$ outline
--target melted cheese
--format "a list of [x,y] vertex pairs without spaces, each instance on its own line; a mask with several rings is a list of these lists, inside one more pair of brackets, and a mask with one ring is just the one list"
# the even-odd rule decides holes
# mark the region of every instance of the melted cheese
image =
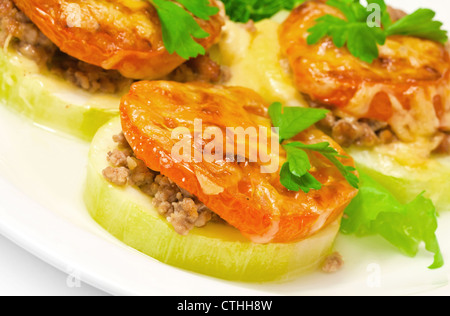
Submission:
[[101,27],[105,28],[109,28],[116,34],[132,34],[134,32],[143,38],[150,40],[158,33],[153,23],[148,17],[146,10],[150,7],[149,3],[145,1],[127,0],[117,1],[119,3],[102,0],[100,1],[94,1],[75,3],[63,3],[61,9],[61,14],[60,19],[66,22],[69,27],[80,28],[92,32],[94,32]]

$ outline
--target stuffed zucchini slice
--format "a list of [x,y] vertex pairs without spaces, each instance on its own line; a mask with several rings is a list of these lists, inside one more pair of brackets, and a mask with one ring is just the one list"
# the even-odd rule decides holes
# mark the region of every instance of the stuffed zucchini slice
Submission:
[[[426,190],[426,196],[432,198],[439,210],[448,209],[450,204],[448,193],[450,184],[447,180],[450,174],[450,101],[449,97],[450,63],[448,46],[444,44],[445,31],[440,30],[441,23],[431,20],[434,15],[431,10],[420,10],[411,15],[382,5],[383,28],[368,28],[362,18],[353,24],[370,34],[378,30],[377,34],[385,36],[383,43],[376,43],[371,50],[371,63],[366,49],[374,38],[352,40],[356,35],[343,30],[350,26],[348,11],[350,7],[362,10],[362,14],[370,14],[363,5],[345,3],[341,1],[325,1],[313,0],[306,2],[292,11],[280,28],[279,37],[282,53],[289,61],[296,87],[305,97],[311,107],[331,109],[328,119],[321,121],[320,127],[332,136],[355,160],[360,166],[407,202]],[[422,14],[427,16],[422,20],[430,26],[428,34],[420,33],[422,25],[412,25],[408,34],[393,34],[396,26],[409,24]],[[358,46],[358,41],[368,44]]]
[[[171,82],[141,82],[133,85],[130,93],[121,100],[121,120],[115,119],[99,130],[93,141],[90,153],[85,201],[89,211],[98,223],[124,243],[162,262],[189,270],[225,279],[245,281],[269,281],[287,279],[317,269],[331,252],[343,212],[357,192],[344,178],[335,166],[328,164],[321,155],[311,153],[312,173],[322,184],[322,190],[312,190],[308,193],[290,191],[280,184],[279,165],[274,173],[261,174],[261,162],[244,162],[216,161],[189,162],[174,160],[170,153],[176,141],[171,134],[175,128],[181,127],[193,132],[194,117],[202,119],[203,125],[222,129],[229,125],[245,127],[262,125],[272,127],[267,112],[268,106],[258,95],[249,89],[201,84],[179,84]],[[206,208],[214,214],[200,224],[188,220],[192,225],[186,230],[180,230],[178,204],[186,200],[183,195],[194,201],[196,208],[187,212],[190,218],[199,219],[201,209]],[[331,139],[312,127],[299,135],[298,139],[310,144],[327,140],[342,154],[341,150]],[[175,200],[160,201],[169,198],[157,190],[150,190],[156,183],[161,187],[161,177],[168,178],[168,184],[180,192]],[[142,163],[155,177],[145,183],[133,173]],[[122,163],[112,157],[117,151],[121,131],[125,137],[127,146],[120,145],[119,150],[127,156]],[[114,177],[122,172],[125,177]],[[191,149],[198,148],[198,142]]]
[[234,227],[221,223],[210,222],[205,227],[195,228],[186,236],[178,234],[170,223],[159,213],[149,197],[136,188],[131,186],[121,187],[109,183],[103,176],[103,170],[109,166],[106,156],[117,146],[112,137],[122,132],[120,121],[117,117],[100,129],[94,138],[90,152],[85,193],[85,202],[92,217],[107,231],[126,244],[162,262],[178,267],[204,274],[231,280],[252,281],[269,281],[295,277],[318,268],[332,249],[335,237],[339,230],[339,220],[335,221],[322,231],[306,240],[294,243],[280,244],[257,244],[249,241]]

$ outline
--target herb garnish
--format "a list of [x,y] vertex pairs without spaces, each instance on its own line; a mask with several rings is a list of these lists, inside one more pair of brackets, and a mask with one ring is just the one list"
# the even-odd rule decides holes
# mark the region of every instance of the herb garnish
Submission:
[[219,8],[211,6],[209,0],[180,0],[176,1],[184,7],[182,7],[173,1],[165,0],[147,0],[152,3],[156,10],[160,19],[162,28],[163,39],[165,47],[170,54],[176,53],[180,56],[185,59],[193,58],[205,54],[205,50],[203,46],[196,42],[194,38],[198,39],[207,38],[210,34],[202,29],[193,16],[208,21],[211,17],[219,12]]
[[[340,48],[346,45],[352,55],[366,62],[371,63],[379,56],[378,45],[384,45],[388,36],[397,35],[404,35],[422,38],[444,43],[448,41],[447,31],[443,30],[441,22],[433,20],[435,16],[435,12],[429,9],[419,9],[413,13],[402,18],[394,23],[391,19],[384,0],[367,0],[368,6],[366,7],[361,4],[359,0],[328,0],[327,5],[337,8],[345,15],[345,20],[335,16],[327,14],[317,19],[317,24],[308,30],[310,34],[307,39],[307,44],[312,45],[317,43],[326,36],[331,37],[335,46]],[[373,11],[369,9],[369,5],[377,4],[380,9],[379,16],[379,25],[372,25],[367,22],[371,20]]]
[[328,142],[307,145],[298,141],[290,142],[285,142],[326,117],[328,110],[310,108],[290,107],[283,107],[281,103],[277,102],[270,106],[269,112],[273,125],[279,128],[279,136],[280,142],[287,153],[287,160],[281,168],[280,177],[281,184],[291,191],[297,191],[301,190],[307,194],[311,189],[320,191],[322,184],[309,172],[312,168],[307,151],[311,151],[319,153],[333,163],[350,184],[353,188],[358,188],[358,177],[353,173],[356,169],[350,166],[345,166],[338,158],[348,158],[340,155]]
[[299,4],[305,2],[305,0],[221,0],[225,5],[227,14],[232,21],[245,23],[251,20],[256,22],[271,17],[280,11],[285,10],[291,10]]

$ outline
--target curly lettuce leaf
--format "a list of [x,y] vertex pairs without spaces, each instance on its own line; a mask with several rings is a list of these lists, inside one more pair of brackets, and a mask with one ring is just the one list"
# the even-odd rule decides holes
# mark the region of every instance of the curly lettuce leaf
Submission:
[[405,204],[401,203],[389,190],[359,169],[361,185],[359,193],[346,210],[345,215],[342,221],[341,232],[345,234],[352,234],[359,236],[379,235],[396,247],[405,254],[411,257],[417,255],[421,244],[425,243],[425,249],[434,254],[434,262],[428,267],[431,269],[436,269],[443,266],[444,262],[437,238],[435,234],[438,226],[436,209],[432,201],[421,194],[415,198],[412,202]]

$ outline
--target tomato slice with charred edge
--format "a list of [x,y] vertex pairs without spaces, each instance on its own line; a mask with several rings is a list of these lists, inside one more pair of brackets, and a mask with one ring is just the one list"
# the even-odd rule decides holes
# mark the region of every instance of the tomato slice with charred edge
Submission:
[[[64,52],[82,61],[108,69],[117,69],[123,76],[135,79],[152,79],[161,78],[186,61],[176,54],[169,54],[164,47],[160,22],[156,11],[149,1],[114,1],[100,0],[96,1],[62,0],[13,0],[18,8],[22,11],[37,25],[40,30]],[[202,28],[211,35],[207,38],[197,40],[206,50],[218,40],[224,20],[220,13],[207,20],[196,19]],[[212,4],[217,6],[217,1],[211,0]]]
[[[198,161],[174,157],[171,150],[179,143],[181,137],[174,137],[173,132],[179,128],[185,129],[187,139],[193,140],[189,145],[191,150],[190,157],[194,157],[196,151],[204,149],[210,141],[205,135],[208,128],[220,129],[225,136],[227,130],[239,127],[245,128],[254,127],[258,132],[260,127],[271,128],[271,123],[268,113],[268,106],[262,98],[254,92],[245,88],[193,83],[188,84],[160,81],[142,81],[134,84],[128,94],[123,97],[120,110],[122,126],[125,136],[139,159],[143,160],[150,169],[161,172],[182,188],[197,196],[205,205],[253,241],[258,243],[277,242],[290,242],[306,238],[340,217],[348,204],[357,193],[342,176],[335,166],[319,154],[311,154],[312,174],[324,185],[321,190],[306,193],[289,191],[280,184],[279,170],[287,155],[279,144],[269,152],[273,155],[277,149],[279,154],[275,171],[271,173],[263,173],[261,167],[265,164],[259,160],[251,162],[246,152],[244,162],[225,160],[225,152],[231,153],[227,150],[215,150],[223,155],[223,159]],[[343,150],[330,138],[315,128],[311,128],[297,136],[296,140],[309,144],[321,142],[328,142],[344,156]],[[198,133],[196,120],[201,120],[203,137],[197,142],[194,132]],[[353,165],[352,159],[339,158],[347,165]]]

